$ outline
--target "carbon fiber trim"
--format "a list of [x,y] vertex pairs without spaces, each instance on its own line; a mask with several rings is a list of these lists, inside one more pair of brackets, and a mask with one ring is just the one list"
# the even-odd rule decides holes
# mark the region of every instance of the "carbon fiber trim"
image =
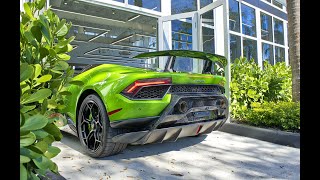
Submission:
[[[224,124],[226,120],[219,120],[217,121],[203,122],[201,123],[191,124],[180,126],[165,128],[160,129],[156,129],[149,131],[132,132],[118,135],[111,139],[115,142],[126,143],[135,145],[142,144],[156,143],[169,142],[173,142],[180,138],[189,136],[193,136],[201,134],[207,134],[220,127]],[[202,127],[200,131],[198,133],[197,131],[200,126]]]

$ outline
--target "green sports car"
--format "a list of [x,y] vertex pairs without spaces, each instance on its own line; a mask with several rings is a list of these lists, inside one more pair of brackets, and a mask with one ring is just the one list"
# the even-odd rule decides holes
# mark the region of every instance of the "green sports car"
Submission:
[[133,58],[144,59],[149,62],[158,63],[161,58],[165,64],[164,69],[142,68],[111,64],[94,65],[90,66],[72,79],[84,82],[84,86],[71,85],[68,90],[73,94],[65,100],[67,108],[66,114],[69,126],[76,132],[85,151],[92,157],[99,157],[108,156],[119,153],[126,148],[127,144],[142,144],[175,141],[179,138],[189,136],[196,136],[209,133],[220,128],[225,122],[229,116],[228,101],[225,95],[224,85],[226,80],[223,75],[227,61],[225,57],[213,54],[196,51],[182,50],[167,50],[140,54]]

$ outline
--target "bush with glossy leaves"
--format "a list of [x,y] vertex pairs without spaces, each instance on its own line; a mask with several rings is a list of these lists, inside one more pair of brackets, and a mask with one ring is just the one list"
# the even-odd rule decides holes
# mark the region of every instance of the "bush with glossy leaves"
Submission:
[[45,172],[48,170],[58,174],[58,167],[51,159],[59,153],[60,149],[52,145],[53,142],[61,140],[62,135],[58,127],[66,124],[66,118],[62,115],[65,107],[62,99],[71,94],[66,89],[69,84],[79,84],[79,82],[72,81],[74,70],[65,62],[71,58],[67,53],[73,49],[70,43],[75,37],[65,38],[72,24],[68,23],[64,19],[60,20],[58,16],[49,9],[44,11],[46,0],[36,0],[33,2],[24,3],[24,12],[21,12],[20,33],[20,129],[20,180],[31,179],[39,179],[40,176],[45,176]]

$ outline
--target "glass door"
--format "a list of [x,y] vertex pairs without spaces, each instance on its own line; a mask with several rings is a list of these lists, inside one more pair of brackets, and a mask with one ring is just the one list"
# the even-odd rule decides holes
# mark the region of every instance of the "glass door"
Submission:
[[[216,31],[216,25],[221,26],[219,20],[221,15],[217,14],[217,8],[220,8],[222,4],[220,3],[214,2],[202,8],[198,11],[198,16],[199,24],[198,28],[199,36],[198,49],[201,51],[214,54],[217,52],[215,47],[219,47],[218,40],[217,42],[216,36],[217,32]],[[203,64],[199,64],[198,66],[201,70],[203,68]]]
[[214,15],[214,11],[213,9],[201,14],[199,14],[200,18],[200,25],[199,29],[200,35],[199,50],[210,53],[215,53],[215,32]]
[[[159,18],[158,25],[158,42],[159,50],[198,50],[198,31],[197,27],[198,19],[197,21],[198,15],[196,10],[192,12],[184,13],[167,16]],[[192,69],[197,69],[197,65],[191,60],[186,62],[186,66],[194,67]],[[166,59],[161,59],[160,57],[159,62],[159,67],[163,69]]]
[[197,40],[195,36],[197,35],[197,30],[196,26],[197,22],[197,13],[198,12],[194,11],[192,12],[184,13],[167,16],[159,18],[158,28],[159,36],[159,50],[176,50],[180,49],[187,50],[197,50]]
[[[172,15],[161,17],[158,20],[158,50],[196,50],[211,53],[223,55],[225,54],[224,47],[225,41],[224,37],[225,35],[224,31],[226,31],[223,21],[223,17],[225,14],[223,10],[224,0],[216,0],[210,4],[196,11],[191,12]],[[203,65],[198,63],[198,61],[188,62],[189,63],[193,63],[192,65],[194,70],[200,72],[197,70],[202,69]],[[159,66],[160,68],[164,67],[166,60],[161,58],[159,61]]]

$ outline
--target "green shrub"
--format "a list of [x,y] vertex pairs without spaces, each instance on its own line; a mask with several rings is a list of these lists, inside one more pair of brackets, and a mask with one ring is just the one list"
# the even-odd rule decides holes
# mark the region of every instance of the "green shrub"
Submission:
[[277,63],[273,66],[265,62],[263,70],[255,63],[253,59],[249,61],[245,58],[241,58],[236,60],[231,66],[231,81],[230,85],[231,91],[231,113],[233,118],[240,120],[245,120],[248,112],[253,106],[264,103],[265,101],[269,102],[272,101],[276,102],[283,101],[291,101],[291,67],[286,66],[284,62]]
[[231,111],[234,118],[239,119],[245,119],[245,113],[248,108],[251,108],[251,103],[262,103],[264,99],[264,93],[268,91],[268,83],[266,78],[263,74],[259,66],[255,63],[253,59],[249,61],[245,58],[235,59],[235,63],[231,64],[231,81],[230,85],[231,91]]
[[252,108],[253,109],[246,111],[248,112],[246,120],[244,122],[251,125],[263,127],[270,127],[279,129],[284,130],[290,130],[299,131],[300,129],[300,103],[292,102],[277,102],[279,103],[271,102],[265,102],[262,104],[257,106]]
[[65,90],[67,85],[72,82],[71,80],[74,70],[65,62],[71,58],[66,53],[71,51],[73,47],[69,44],[75,37],[65,38],[71,26],[71,25],[64,20],[60,20],[51,10],[43,10],[46,0],[37,0],[32,3],[24,3],[24,12],[21,12],[20,33],[20,180],[33,179],[39,179],[40,175],[45,176],[45,172],[48,170],[58,174],[58,168],[56,164],[50,160],[60,152],[60,149],[52,145],[53,142],[61,140],[62,135],[58,127],[66,124],[66,120],[62,114],[64,110],[63,98],[71,93]]
[[266,62],[264,64],[264,73],[267,79],[268,83],[268,91],[264,93],[265,100],[269,102],[274,101],[272,102],[284,101],[288,102],[292,100],[292,74],[290,66],[286,66],[284,62],[280,63],[276,63],[275,65],[272,65]]

